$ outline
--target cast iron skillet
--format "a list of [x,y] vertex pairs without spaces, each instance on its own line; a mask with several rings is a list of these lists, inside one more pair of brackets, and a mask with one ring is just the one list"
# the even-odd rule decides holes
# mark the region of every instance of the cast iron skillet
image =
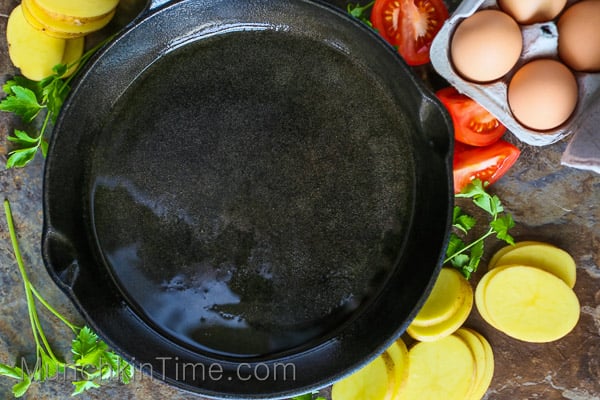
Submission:
[[363,365],[401,335],[422,304],[439,272],[447,238],[453,196],[450,171],[451,125],[443,109],[393,51],[370,30],[327,3],[305,0],[184,0],[152,5],[92,60],[78,78],[55,127],[45,168],[43,256],[50,274],[80,310],[88,323],[114,348],[139,369],[184,390],[219,398],[283,398],[328,385]]

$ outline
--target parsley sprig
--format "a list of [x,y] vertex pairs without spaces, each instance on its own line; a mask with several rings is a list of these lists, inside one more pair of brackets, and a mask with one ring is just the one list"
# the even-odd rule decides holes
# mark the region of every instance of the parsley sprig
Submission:
[[[71,323],[44,299],[29,280],[20,251],[10,205],[5,199],[4,206],[11,241],[15,257],[24,286],[29,318],[35,345],[35,353],[36,361],[32,371],[27,367],[11,366],[0,362],[0,375],[13,379],[17,381],[12,390],[14,397],[20,397],[25,394],[33,382],[42,382],[56,378],[62,375],[76,377],[72,382],[74,386],[73,396],[98,387],[104,382],[111,380],[118,380],[123,383],[129,383],[133,377],[133,367],[115,353],[87,326],[81,327]],[[76,337],[71,341],[72,362],[66,362],[59,358],[50,345],[41,323],[36,305],[38,302],[47,310],[66,325]]]
[[498,239],[514,246],[514,240],[508,231],[515,225],[511,214],[505,212],[504,208],[498,196],[486,192],[487,185],[482,183],[479,179],[475,179],[463,189],[461,193],[454,195],[458,198],[470,198],[476,206],[485,211],[491,218],[487,231],[481,236],[467,244],[459,235],[466,236],[477,223],[476,219],[458,206],[454,207],[452,225],[455,231],[451,232],[444,264],[449,263],[462,272],[468,280],[472,273],[476,271],[484,252],[484,243],[487,238],[493,235]]
[[373,27],[369,17],[370,15],[370,10],[376,1],[373,1],[365,5],[364,6],[358,3],[354,4],[350,2],[347,6],[347,10],[348,14],[358,19],[370,27]]
[[[51,125],[55,123],[64,102],[70,91],[70,82],[91,56],[103,45],[113,37],[111,36],[83,54],[81,58],[70,64],[58,64],[53,67],[53,74],[39,81],[34,81],[19,75],[15,76],[4,84],[2,89],[6,96],[0,103],[0,111],[13,113],[18,116],[30,127],[29,132],[17,129],[6,138],[15,145],[16,149],[9,152],[5,168],[23,167],[30,163],[39,150],[45,158],[48,148],[47,134]],[[32,127],[39,117],[42,119],[41,126],[39,130]],[[75,67],[75,72],[65,77],[67,72]]]

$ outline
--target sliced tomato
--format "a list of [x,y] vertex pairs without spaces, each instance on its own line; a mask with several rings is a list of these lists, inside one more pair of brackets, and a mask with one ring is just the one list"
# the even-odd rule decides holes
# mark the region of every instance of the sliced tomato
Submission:
[[370,19],[373,26],[387,42],[397,47],[400,54],[409,65],[420,65],[428,63],[430,59],[429,51],[433,39],[449,16],[447,8],[443,0],[375,0]]
[[477,178],[484,182],[491,184],[495,182],[503,176],[514,164],[517,160],[520,154],[520,150],[515,146],[501,139],[490,145],[483,147],[470,146],[455,142],[453,165],[454,188],[455,193],[459,193],[468,183]]
[[506,131],[505,126],[489,112],[477,102],[465,95],[458,92],[456,88],[452,87],[447,87],[436,92],[437,96],[448,110],[453,121],[455,138],[457,141],[474,146],[486,146],[495,142],[503,136]]

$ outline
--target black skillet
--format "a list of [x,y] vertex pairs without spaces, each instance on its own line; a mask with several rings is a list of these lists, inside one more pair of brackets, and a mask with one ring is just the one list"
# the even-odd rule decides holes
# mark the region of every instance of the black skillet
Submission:
[[328,3],[305,0],[184,0],[152,5],[88,64],[77,80],[55,127],[45,168],[43,256],[50,274],[76,305],[90,325],[139,370],[188,391],[217,398],[282,398],[326,386],[363,365],[401,335],[423,303],[440,269],[447,237],[453,196],[450,165],[451,125],[440,105],[391,48],[371,30]]

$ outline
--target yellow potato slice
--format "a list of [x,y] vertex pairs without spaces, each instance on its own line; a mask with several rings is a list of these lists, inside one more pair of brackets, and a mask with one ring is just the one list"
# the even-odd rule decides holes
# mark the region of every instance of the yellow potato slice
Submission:
[[522,242],[517,242],[513,245],[507,245],[499,249],[492,257],[488,263],[488,270],[495,268],[498,264],[497,262],[499,258],[508,252],[516,248],[522,247],[534,244],[541,244],[544,242],[534,241],[520,241]]
[[465,341],[454,335],[450,335],[434,342],[419,342],[409,350],[409,375],[405,389],[401,400],[465,400],[473,385],[475,373],[475,362],[471,351]]
[[49,35],[61,38],[71,38],[80,37],[99,30],[108,24],[114,16],[115,10],[101,18],[92,20],[76,20],[57,19],[43,10],[36,2],[36,0],[22,0],[23,9],[27,20],[35,26],[39,26]]
[[495,367],[495,360],[493,352],[492,347],[485,337],[479,333],[473,330],[466,328],[468,330],[476,336],[478,337],[483,346],[485,352],[486,362],[486,367],[480,384],[479,391],[476,387],[473,391],[473,399],[480,399],[484,396],[488,389],[490,385],[493,378]]
[[479,313],[484,320],[493,327],[497,328],[494,322],[488,312],[485,304],[485,300],[484,296],[485,292],[488,282],[492,279],[495,274],[504,269],[511,266],[501,266],[503,267],[498,267],[485,273],[478,283],[476,288],[474,297],[475,301],[475,305]]
[[570,288],[574,288],[576,281],[576,263],[569,253],[555,246],[545,243],[536,242],[526,245],[510,249],[505,253],[499,256],[496,262],[496,265],[520,264],[540,268],[551,273],[563,280]]
[[66,41],[62,39],[51,37],[36,29],[26,21],[20,5],[13,9],[8,19],[6,31],[6,36],[9,48],[9,56],[13,64],[20,69],[22,74],[26,77],[33,80],[40,80],[54,73],[51,69],[57,64],[61,63],[65,51]]
[[83,23],[103,18],[108,14],[114,11],[120,0],[36,0],[36,4],[50,16],[54,19],[77,23],[77,21]]
[[408,350],[405,343],[402,339],[398,339],[385,351],[390,357],[393,363],[393,367],[394,381],[395,383],[392,395],[392,399],[397,399],[402,398],[402,393],[405,389],[409,371],[409,367]]
[[420,341],[427,342],[435,341],[450,335],[463,325],[472,310],[474,298],[473,291],[470,285],[467,286],[466,294],[458,309],[448,318],[434,325],[426,326],[420,326],[412,324],[407,328],[407,333],[413,338]]
[[76,37],[83,36],[84,34],[83,32],[75,33],[70,33],[61,31],[57,31],[52,27],[45,24],[36,17],[30,10],[29,0],[22,0],[21,5],[21,9],[27,22],[35,28],[35,29],[40,31],[47,35],[57,38],[62,39],[68,39]]
[[[483,396],[489,387],[493,376],[494,366],[493,354],[489,343],[481,335],[470,329],[464,327],[457,330],[454,334],[466,342],[473,354],[475,361],[475,376],[474,383],[469,394],[466,399],[469,400],[480,400]],[[488,345],[484,346],[484,341]]]
[[570,332],[577,324],[580,313],[580,307],[578,299],[573,290],[559,278],[552,274],[539,268],[527,266],[510,266],[496,273],[487,284],[483,295],[486,310],[496,327],[507,335],[522,341],[540,343],[550,342],[561,338]]
[[451,268],[442,268],[433,288],[426,301],[412,322],[416,326],[429,326],[437,324],[451,317],[462,304],[470,289],[470,284],[457,269]]
[[351,375],[333,384],[331,394],[333,400],[363,400],[367,399],[374,400],[391,400],[395,384],[391,366],[392,362],[390,356],[384,353],[376,358],[368,364]]
[[85,45],[85,41],[84,37],[80,37],[75,39],[70,39],[66,41],[65,49],[63,57],[62,63],[66,65],[68,68],[67,72],[63,76],[65,77],[70,76],[77,68],[79,61],[83,54]]

